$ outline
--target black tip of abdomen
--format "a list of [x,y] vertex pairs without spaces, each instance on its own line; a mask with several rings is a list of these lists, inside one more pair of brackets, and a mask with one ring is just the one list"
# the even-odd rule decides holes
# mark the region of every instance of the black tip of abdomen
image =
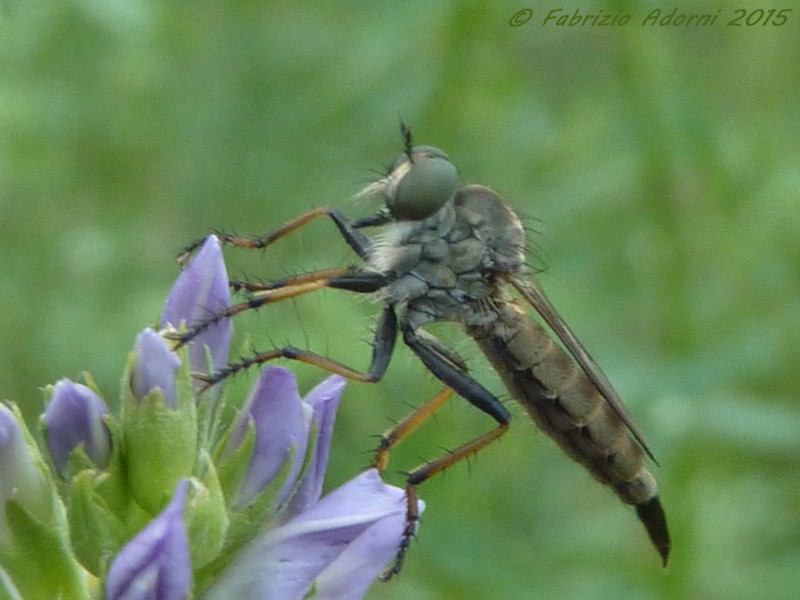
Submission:
[[645,502],[635,506],[638,517],[643,523],[652,542],[661,556],[663,566],[666,567],[671,546],[671,543],[666,521],[666,517],[658,496],[654,496],[653,498]]

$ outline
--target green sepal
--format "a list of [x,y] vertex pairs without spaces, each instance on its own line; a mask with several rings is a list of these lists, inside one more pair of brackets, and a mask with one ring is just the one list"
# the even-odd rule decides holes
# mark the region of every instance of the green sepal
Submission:
[[57,492],[56,482],[18,408],[14,403],[8,402],[7,406],[14,415],[22,433],[32,464],[32,476],[26,483],[26,489],[20,489],[16,497],[5,502],[6,529],[8,533],[7,543],[0,547],[0,566],[11,580],[19,593],[23,598],[61,598],[66,599],[86,597],[87,574],[82,570],[70,548],[66,513],[65,508]]
[[[230,521],[223,549],[215,560],[206,565],[203,569],[195,571],[195,580],[197,584],[197,589],[201,590],[212,583],[216,576],[224,570],[236,556],[239,549],[267,529],[266,525],[274,518],[276,500],[285,480],[291,469],[296,448],[292,447],[281,469],[265,489],[260,492],[252,503],[243,509],[230,511]],[[242,449],[244,443],[232,454],[231,458]],[[249,429],[245,441],[254,435]]]
[[185,516],[193,569],[201,568],[217,557],[223,548],[229,525],[227,508],[215,467],[206,451],[201,451],[198,467],[199,477],[192,480],[193,489]]
[[[39,519],[44,522],[49,522],[54,518],[53,511],[53,499],[57,498],[56,482],[52,472],[41,453],[34,437],[17,405],[12,402],[5,402],[6,407],[12,412],[23,436],[33,468],[27,472],[27,481],[19,486],[16,499],[24,504]],[[0,477],[8,475],[0,473]]]
[[[221,382],[200,394],[195,394],[198,429],[198,445],[202,448],[213,448],[220,431],[220,414],[226,405],[227,397],[227,387],[226,382]],[[204,347],[207,373],[214,373],[214,368],[211,353],[208,347]]]
[[98,491],[109,478],[107,474],[98,474],[90,470],[85,470],[72,478],[69,483],[68,493],[70,536],[75,553],[83,566],[96,576],[100,576],[108,563],[130,536],[126,523],[121,520],[109,506],[102,494]]
[[95,482],[95,489],[109,509],[115,514],[120,521],[128,521],[131,507],[130,493],[128,487],[128,477],[126,465],[125,450],[123,435],[118,421],[110,415],[104,416],[104,422],[108,429],[111,440],[111,457],[109,463],[102,472],[103,476],[95,470],[96,477]]
[[225,453],[233,427],[229,428],[218,447],[215,458],[221,488],[230,505],[234,504],[238,490],[246,474],[254,453],[255,443],[255,426],[251,418],[248,422],[246,434],[240,444],[231,453]]
[[122,409],[121,431],[123,435],[128,480],[132,496],[142,508],[154,515],[161,511],[170,499],[179,480],[192,475],[197,455],[197,419],[195,401],[185,349],[178,354],[182,361],[177,374],[177,409],[168,407],[161,389],[155,388],[143,399],[134,398],[130,382],[136,358],[135,350],[129,354],[123,378],[121,395]]
[[24,600],[24,599],[18,589],[5,571],[0,570],[0,597],[4,600]]
[[273,519],[277,506],[277,499],[287,477],[291,470],[296,452],[296,446],[292,446],[289,451],[286,460],[279,471],[275,476],[250,504],[243,508],[231,510],[231,527],[229,538],[237,547],[246,541],[248,541],[263,530],[263,525]]
[[22,597],[27,598],[58,598],[62,600],[85,600],[88,596],[89,576],[81,567],[71,550],[66,529],[64,525],[63,507],[54,495],[54,511],[61,514],[57,524],[41,522],[21,504],[12,500],[6,502],[6,518],[8,527],[14,542],[0,551],[0,563]]

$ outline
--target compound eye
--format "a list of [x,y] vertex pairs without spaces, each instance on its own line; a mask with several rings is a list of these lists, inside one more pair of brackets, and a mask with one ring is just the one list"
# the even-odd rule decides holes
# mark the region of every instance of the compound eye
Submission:
[[446,157],[438,156],[417,156],[415,162],[411,163],[408,172],[398,184],[393,202],[389,203],[388,207],[393,217],[399,220],[422,220],[435,214],[453,195],[457,186],[457,172],[455,167]]

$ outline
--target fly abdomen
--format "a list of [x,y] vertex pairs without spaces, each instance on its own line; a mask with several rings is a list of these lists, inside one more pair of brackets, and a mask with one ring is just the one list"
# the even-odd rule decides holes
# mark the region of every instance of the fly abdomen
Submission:
[[665,562],[669,549],[669,541],[664,514],[659,501],[657,482],[646,466],[643,451],[630,434],[625,423],[609,404],[586,374],[547,334],[544,329],[531,319],[512,301],[498,308],[498,319],[488,326],[470,331],[513,395],[524,407],[539,427],[552,438],[573,459],[584,466],[597,480],[613,489],[623,502],[634,505],[650,536]]

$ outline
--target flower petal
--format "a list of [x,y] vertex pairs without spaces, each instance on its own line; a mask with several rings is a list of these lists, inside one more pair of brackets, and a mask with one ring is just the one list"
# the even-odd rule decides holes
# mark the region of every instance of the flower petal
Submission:
[[[314,579],[356,539],[375,524],[387,518],[404,518],[406,507],[405,493],[401,489],[384,484],[375,469],[363,473],[321,499],[314,507],[282,526],[263,535],[241,553],[237,559],[221,576],[205,597],[209,599],[233,598],[237,597],[281,600],[302,599],[312,584]],[[398,545],[400,539],[395,537],[392,541]]]
[[[183,323],[187,329],[225,310],[230,304],[230,294],[228,284],[228,276],[225,266],[219,241],[215,236],[209,236],[199,250],[179,276],[166,299],[160,322],[161,329],[171,326],[178,329]],[[207,372],[205,348],[209,348],[213,367],[216,371],[226,365],[232,333],[231,319],[222,319],[196,336],[189,345],[189,363],[192,371]]]
[[110,413],[103,400],[87,386],[75,383],[66,378],[56,382],[43,419],[48,447],[54,463],[62,477],[66,475],[69,455],[75,448],[82,446],[87,456],[101,469],[107,465],[111,454],[111,438],[107,427],[102,418]]
[[151,329],[147,328],[138,335],[135,342],[136,360],[131,377],[131,387],[135,397],[140,400],[145,398],[155,387],[162,391],[168,406],[173,409],[177,408],[177,390],[176,377],[180,362],[177,356],[172,352],[163,338]]
[[314,410],[312,429],[316,431],[316,446],[297,489],[286,507],[282,510],[281,518],[286,521],[311,507],[318,501],[321,494],[324,477],[327,466],[330,446],[337,407],[346,383],[346,379],[338,375],[333,375],[322,382],[310,391],[303,400]]
[[106,580],[106,600],[136,600],[140,599],[185,600],[191,588],[191,569],[186,529],[183,519],[183,513],[189,481],[183,478],[178,484],[172,499],[165,509],[120,550],[112,562]]
[[[351,600],[361,598],[384,570],[387,565],[396,559],[406,525],[407,518],[405,512],[390,515],[373,524],[348,546],[316,579],[314,600]],[[418,506],[420,515],[424,510],[424,503],[420,501]]]
[[293,463],[279,496],[278,505],[286,498],[291,490],[302,466],[308,441],[310,418],[306,414],[297,389],[296,381],[291,372],[281,367],[265,367],[246,404],[236,421],[228,445],[229,450],[235,448],[241,443],[251,418],[255,426],[255,444],[253,456],[236,502],[240,506],[247,506],[255,497],[277,475],[294,452]]

